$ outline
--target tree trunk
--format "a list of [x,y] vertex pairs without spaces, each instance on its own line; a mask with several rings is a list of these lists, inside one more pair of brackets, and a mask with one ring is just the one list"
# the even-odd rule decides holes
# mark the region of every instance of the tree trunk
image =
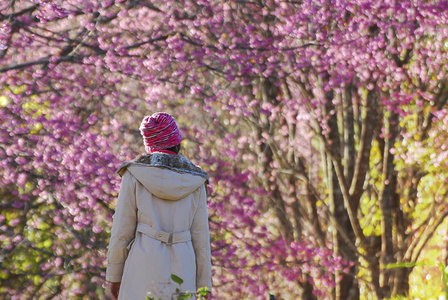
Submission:
[[[342,237],[340,233],[338,233],[335,243],[335,254],[343,257],[348,261],[354,262],[356,264],[350,268],[348,274],[343,273],[341,281],[338,284],[335,290],[335,300],[352,300],[359,299],[360,295],[359,292],[358,283],[355,277],[357,270],[357,258],[356,254]],[[351,241],[355,241],[355,236],[351,226],[349,218],[344,206],[341,192],[337,183],[338,183],[334,169],[332,167],[333,189],[334,209],[333,213],[339,224],[348,234]]]
[[[341,275],[342,279],[338,282],[334,292],[334,298],[337,300],[352,300],[359,299],[359,290],[357,281],[354,276],[357,269],[357,256],[338,231],[333,237],[335,255],[344,257],[348,261],[355,262],[355,265],[350,268],[348,274],[336,274],[336,277]],[[330,195],[330,206],[331,212],[338,221],[340,227],[347,233],[350,240],[355,242],[355,237],[344,202],[342,194],[333,164],[329,160],[327,171],[327,182]],[[335,114],[332,114],[329,121],[330,131],[328,139],[331,140],[337,157],[341,157],[340,152],[340,141],[338,129],[337,118]],[[344,175],[350,177],[350,182],[353,175],[353,164],[352,157],[353,153],[350,149],[354,149],[354,145],[344,147],[344,155],[347,161],[352,161],[352,162],[347,164],[352,167],[345,169]],[[344,134],[344,142],[350,143],[353,139],[349,138],[348,134],[353,134],[353,131],[347,130]],[[332,101],[328,98],[327,111],[332,110]],[[346,118],[343,123],[354,125]],[[353,119],[353,113],[349,116]]]
[[319,299],[313,294],[313,286],[307,279],[306,282],[301,283],[302,290],[301,297],[300,299],[305,300],[315,300]]
[[[294,240],[294,227],[289,218],[281,192],[277,184],[271,187],[271,185],[268,179],[269,167],[271,163],[275,161],[274,153],[271,145],[266,141],[258,146],[257,151],[259,155],[259,176],[266,191],[271,191],[271,195],[269,198],[269,205],[273,208],[280,225],[280,229],[285,239]],[[279,88],[270,82],[269,79],[261,79],[260,83],[262,94],[262,102],[267,103],[275,103]],[[261,114],[259,119],[260,125],[254,129],[256,130],[259,141],[263,139],[263,132],[268,133],[269,135],[273,134],[271,125],[266,115]]]
[[394,156],[390,152],[394,145],[397,133],[396,128],[398,121],[398,114],[390,111],[390,116],[384,118],[387,125],[386,135],[384,139],[383,162],[383,178],[384,178],[382,191],[380,195],[380,207],[382,212],[381,223],[381,255],[380,262],[381,268],[380,277],[381,297],[390,298],[394,283],[394,270],[385,267],[395,261],[394,255],[393,232],[393,220],[398,206],[399,210],[399,202],[396,203],[399,198],[396,192],[397,184],[397,177],[394,162]]

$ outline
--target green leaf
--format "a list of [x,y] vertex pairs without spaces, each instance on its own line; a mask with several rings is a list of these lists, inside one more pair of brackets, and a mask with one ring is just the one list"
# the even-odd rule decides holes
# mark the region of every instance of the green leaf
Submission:
[[186,300],[191,299],[192,296],[190,294],[186,293],[183,293],[179,295],[177,299],[180,300]]
[[184,282],[181,278],[173,274],[171,274],[171,278],[172,280],[180,285],[181,284]]
[[200,296],[208,296],[206,295],[210,292],[209,291],[208,287],[202,287],[198,289],[197,292]]
[[[446,270],[446,266],[444,264],[440,263],[439,262],[439,266],[442,273],[442,278],[444,286],[445,296],[448,297],[448,275]],[[448,299],[447,297],[446,299]]]
[[48,248],[52,246],[53,242],[52,240],[48,239],[46,240],[45,240],[43,244],[44,248]]
[[380,268],[385,269],[403,268],[408,268],[418,266],[423,266],[434,265],[434,263],[428,262],[404,262],[402,263],[394,263],[385,265]]

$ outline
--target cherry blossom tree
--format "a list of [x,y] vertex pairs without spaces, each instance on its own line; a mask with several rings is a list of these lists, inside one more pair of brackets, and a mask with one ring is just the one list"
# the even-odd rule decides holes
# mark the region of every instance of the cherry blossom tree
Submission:
[[[24,296],[103,297],[104,256],[119,180],[114,172],[123,160],[134,158],[143,149],[137,126],[144,115],[160,109],[175,114],[185,139],[183,153],[210,173],[209,206],[216,297],[261,297],[268,292],[285,297],[359,299],[361,288],[378,298],[408,293],[408,277],[428,240],[448,215],[443,195],[433,190],[421,190],[429,173],[441,185],[446,179],[430,166],[446,164],[444,142],[436,137],[445,124],[446,107],[447,5],[444,1],[279,1],[275,0],[245,1],[0,1],[1,119],[0,123],[1,183],[2,291],[17,299]],[[436,199],[430,209],[417,205]],[[407,264],[407,268],[388,268],[395,263]],[[419,160],[424,152],[434,156],[429,160]]]

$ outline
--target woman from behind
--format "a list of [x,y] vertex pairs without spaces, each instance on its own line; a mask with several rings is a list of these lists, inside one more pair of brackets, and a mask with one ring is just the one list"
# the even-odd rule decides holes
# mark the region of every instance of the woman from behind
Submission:
[[[106,273],[106,280],[111,283],[111,291],[114,299],[144,299],[149,291],[153,298],[170,299],[178,287],[181,292],[196,290],[201,287],[212,288],[210,246],[207,207],[206,183],[208,182],[208,174],[184,157],[178,154],[182,137],[174,120],[168,113],[156,113],[145,117],[140,127],[147,153],[132,161],[126,162],[116,171],[122,178],[112,229],[108,253],[108,263]],[[171,273],[179,277],[184,281],[180,286],[172,280]]]

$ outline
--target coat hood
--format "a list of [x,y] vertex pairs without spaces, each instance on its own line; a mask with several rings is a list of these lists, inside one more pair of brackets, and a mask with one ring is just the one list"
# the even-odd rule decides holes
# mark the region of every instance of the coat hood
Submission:
[[140,183],[154,195],[160,199],[176,201],[181,199],[192,193],[209,179],[209,176],[200,168],[196,166],[183,156],[156,152],[157,153],[146,154],[141,156],[135,160],[123,163],[121,167],[116,172],[122,177],[127,169]]

